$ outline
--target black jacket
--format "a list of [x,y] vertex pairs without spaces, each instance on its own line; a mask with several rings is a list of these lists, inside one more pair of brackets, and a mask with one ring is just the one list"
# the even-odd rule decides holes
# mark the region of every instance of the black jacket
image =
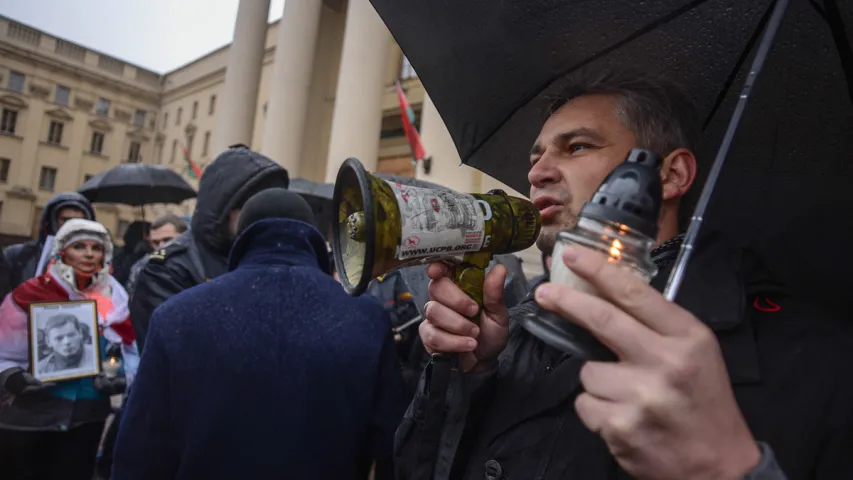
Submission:
[[[790,480],[853,478],[853,381],[853,342],[848,328],[769,281],[761,266],[748,254],[709,240],[697,249],[677,301],[709,325],[718,336],[737,400],[756,439],[769,444]],[[603,441],[583,426],[572,405],[580,389],[578,373],[583,361],[550,348],[518,326],[517,317],[536,311],[530,297],[511,311],[510,339],[495,371],[467,376],[452,370],[446,397],[447,409],[439,435],[437,459],[419,456],[429,450],[431,418],[424,418],[428,401],[423,385],[432,382],[433,365],[427,366],[420,390],[410,406],[395,439],[398,479],[582,479],[586,480],[630,478],[616,464]],[[669,276],[669,265],[663,267],[652,285],[661,290]],[[435,476],[426,475],[434,466]]]
[[130,306],[131,318],[140,352],[143,348],[152,312],[167,299],[183,290],[224,274],[227,270],[227,257],[233,241],[228,230],[229,211],[240,208],[251,195],[269,187],[287,187],[288,173],[271,160],[245,148],[235,148],[227,151],[221,155],[206,169],[200,181],[196,206],[191,222],[191,229],[178,237],[166,247],[152,253],[138,280]]
[[146,239],[150,231],[150,223],[143,221],[135,221],[128,226],[123,236],[124,246],[117,251],[113,259],[113,277],[126,288],[132,266],[135,263],[151,251],[149,243]]
[[27,242],[8,246],[3,251],[4,258],[9,267],[7,293],[22,283],[42,273],[36,271],[47,237],[51,235],[55,235],[58,228],[56,224],[56,215],[61,208],[68,207],[73,207],[83,210],[89,220],[95,220],[95,213],[94,209],[88,200],[80,194],[73,192],[64,192],[56,195],[47,202],[42,212],[39,222],[39,235],[37,239]]

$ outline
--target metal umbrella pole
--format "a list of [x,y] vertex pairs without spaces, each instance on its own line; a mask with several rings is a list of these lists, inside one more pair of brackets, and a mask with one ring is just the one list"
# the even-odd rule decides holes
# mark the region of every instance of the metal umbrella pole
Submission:
[[672,302],[678,294],[687,266],[704,219],[704,215],[741,120],[755,82],[761,72],[789,3],[788,0],[777,0],[759,43],[758,49],[742,89],[737,103],[699,199],[666,287],[663,295]]

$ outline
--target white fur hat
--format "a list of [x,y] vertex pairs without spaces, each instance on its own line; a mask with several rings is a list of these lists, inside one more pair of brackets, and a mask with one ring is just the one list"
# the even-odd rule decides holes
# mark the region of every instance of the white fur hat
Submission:
[[75,218],[65,222],[56,234],[53,255],[56,256],[66,248],[76,242],[84,240],[91,240],[102,244],[104,248],[104,264],[107,265],[111,262],[113,255],[113,245],[108,232],[102,224],[90,220]]

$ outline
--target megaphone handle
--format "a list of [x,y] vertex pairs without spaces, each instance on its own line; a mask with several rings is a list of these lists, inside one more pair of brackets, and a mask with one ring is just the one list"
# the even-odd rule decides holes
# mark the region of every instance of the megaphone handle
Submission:
[[[471,298],[482,308],[483,304],[483,288],[485,277],[485,271],[492,259],[493,255],[489,252],[477,252],[464,255],[462,262],[455,267],[454,276],[454,282]],[[479,314],[468,318],[475,323],[479,323]]]

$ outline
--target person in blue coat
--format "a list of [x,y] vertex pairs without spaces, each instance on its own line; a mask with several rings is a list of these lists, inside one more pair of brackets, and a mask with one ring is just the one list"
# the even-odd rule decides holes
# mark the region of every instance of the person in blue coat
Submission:
[[121,424],[114,455],[113,479],[233,479],[237,478],[366,479],[374,461],[377,479],[393,479],[392,456],[393,436],[408,402],[396,357],[390,321],[381,304],[369,297],[349,297],[331,275],[329,254],[307,203],[296,193],[278,188],[262,191],[247,201],[238,221],[238,235],[229,256],[229,273],[173,296],[154,312],[145,351]]

